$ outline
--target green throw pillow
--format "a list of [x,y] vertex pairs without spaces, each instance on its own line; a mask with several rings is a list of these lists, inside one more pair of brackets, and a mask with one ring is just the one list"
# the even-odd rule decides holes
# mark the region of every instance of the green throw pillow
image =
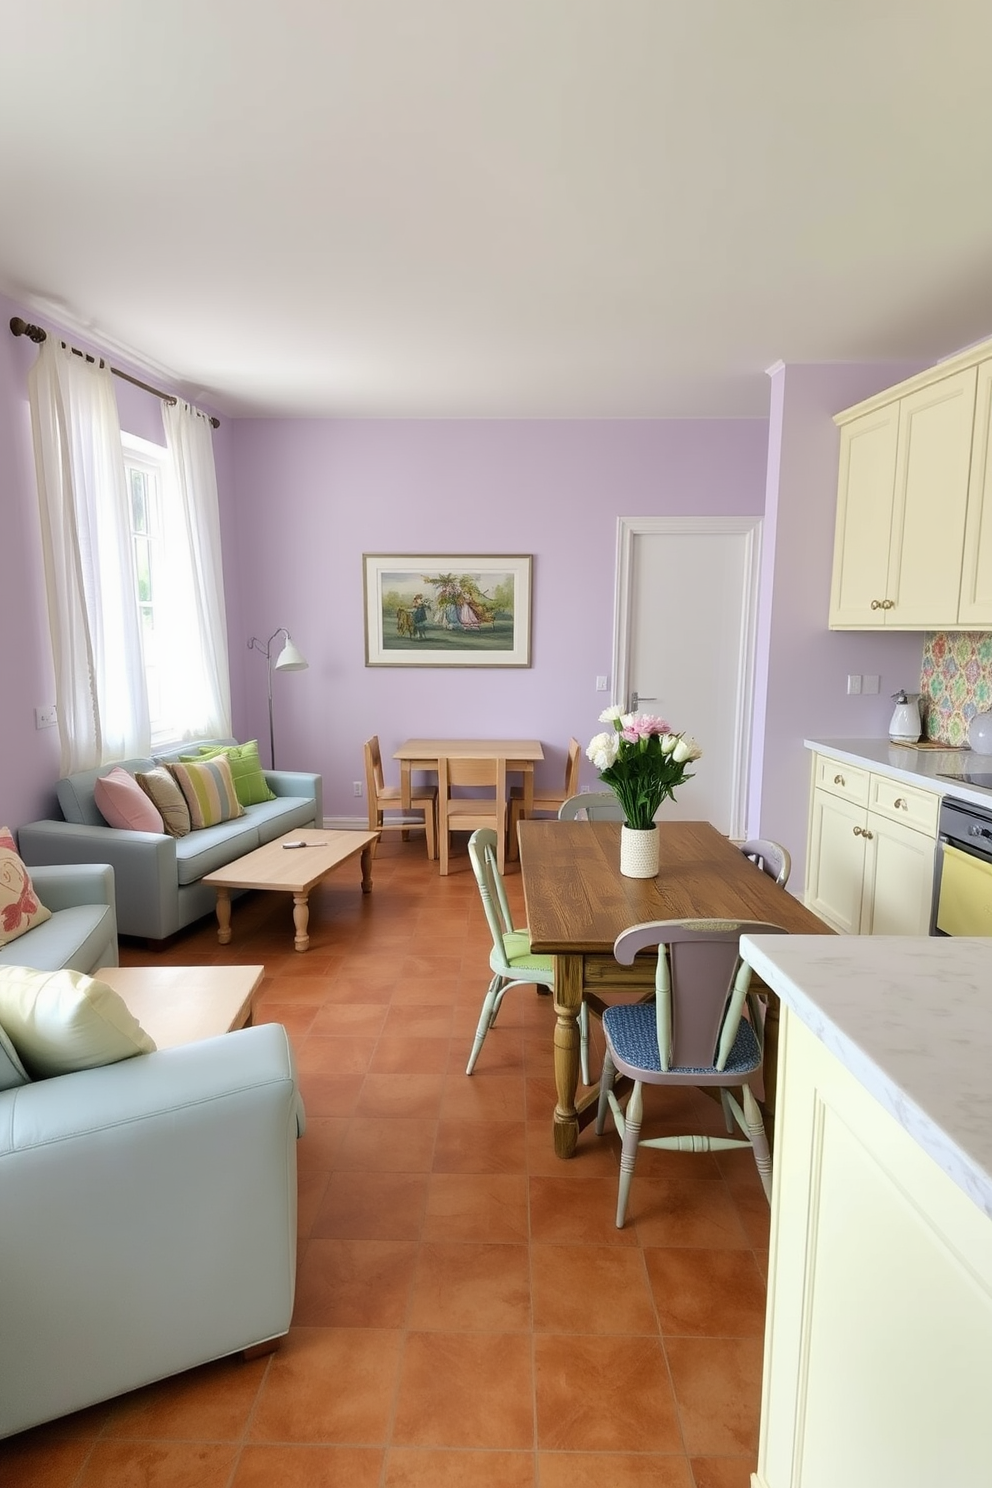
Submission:
[[276,794],[269,789],[261,768],[257,739],[244,744],[229,746],[203,746],[196,756],[180,756],[181,760],[202,759],[214,757],[222,754],[228,757],[238,802],[244,807],[276,799]]

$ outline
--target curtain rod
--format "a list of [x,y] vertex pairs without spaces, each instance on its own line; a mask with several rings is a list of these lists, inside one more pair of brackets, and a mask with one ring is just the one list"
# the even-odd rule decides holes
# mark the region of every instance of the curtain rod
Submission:
[[[21,317],[12,317],[9,324],[11,333],[17,337],[25,335],[33,342],[40,343],[47,339],[47,333],[42,327],[26,322]],[[128,382],[170,404],[177,404],[178,398],[174,395],[165,393],[134,377],[112,366],[110,370],[112,374]],[[68,347],[71,352],[89,362],[94,363],[97,359],[92,355],[84,352],[73,346]],[[219,427],[220,419],[209,415],[209,421],[213,428]]]

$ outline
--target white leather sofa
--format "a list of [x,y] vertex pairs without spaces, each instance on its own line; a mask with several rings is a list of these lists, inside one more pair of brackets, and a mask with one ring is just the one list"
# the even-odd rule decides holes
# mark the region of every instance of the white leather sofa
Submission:
[[0,1438],[212,1360],[276,1338],[289,1329],[293,1305],[296,1256],[296,1141],[304,1122],[288,1038],[281,1025],[267,1024],[101,1067],[3,1088],[20,1077],[0,1047]]

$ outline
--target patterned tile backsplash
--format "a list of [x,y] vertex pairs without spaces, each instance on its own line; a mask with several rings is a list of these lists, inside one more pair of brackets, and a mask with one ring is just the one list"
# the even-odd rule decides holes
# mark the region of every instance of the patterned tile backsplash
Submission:
[[952,745],[967,745],[969,724],[976,713],[992,710],[992,634],[968,632],[937,632],[925,634],[921,678],[920,701],[924,738]]

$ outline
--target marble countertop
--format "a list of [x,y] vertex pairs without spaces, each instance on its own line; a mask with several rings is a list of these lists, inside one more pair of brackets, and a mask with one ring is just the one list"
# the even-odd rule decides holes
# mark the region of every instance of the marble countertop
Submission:
[[962,779],[950,780],[939,778],[941,772],[961,776],[977,772],[992,775],[992,757],[967,750],[918,750],[891,744],[887,738],[803,740],[806,748],[897,779],[906,784],[920,786],[992,809],[992,789],[971,785]]
[[750,964],[780,998],[978,1206],[992,1216],[992,938],[744,936],[741,945]]

